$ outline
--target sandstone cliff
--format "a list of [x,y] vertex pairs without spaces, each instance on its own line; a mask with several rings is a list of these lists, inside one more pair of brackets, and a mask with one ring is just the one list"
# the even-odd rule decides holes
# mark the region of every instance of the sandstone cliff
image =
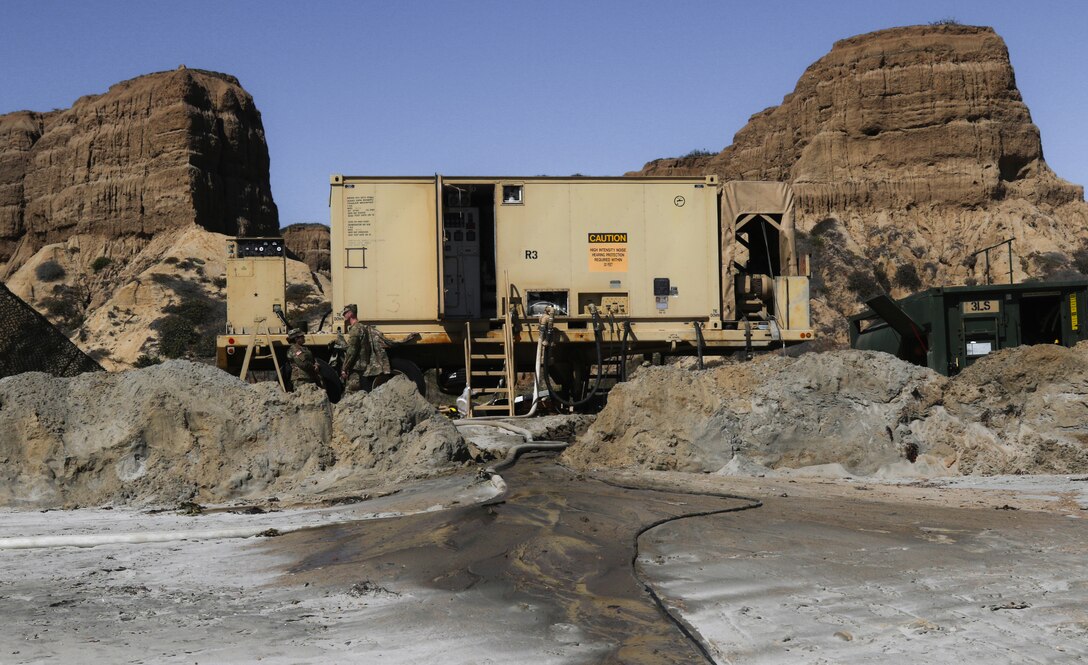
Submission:
[[281,229],[281,234],[290,255],[307,264],[313,272],[327,272],[331,270],[330,255],[331,248],[330,231],[328,226],[318,223],[301,223],[290,225]]
[[[278,215],[269,187],[269,160],[261,118],[252,98],[232,76],[181,67],[175,71],[147,75],[116,84],[104,94],[80,98],[70,109],[43,113],[24,111],[0,116],[0,275],[11,290],[43,314],[110,370],[161,357],[207,356],[223,320],[224,235],[278,235]],[[296,292],[306,291],[297,304],[321,299],[321,288],[305,268],[291,271]]]
[[167,229],[182,229],[195,225],[226,234],[277,235],[277,213],[268,182],[269,159],[260,115],[251,97],[232,76],[181,67],[175,71],[152,74],[116,84],[104,94],[82,97],[69,109],[47,113],[19,112],[0,116],[0,275],[8,276],[41,247],[79,234],[123,241],[120,252],[134,254],[152,236]]
[[[713,173],[727,179],[791,181],[797,196],[799,227],[808,234],[807,247],[814,255],[816,314],[825,332],[843,344],[845,328],[840,315],[855,312],[873,284],[898,296],[930,285],[985,282],[984,262],[967,258],[975,250],[1015,236],[1012,271],[1016,281],[1087,271],[1088,210],[1082,187],[1060,180],[1044,162],[1040,135],[1016,86],[1013,69],[1003,40],[991,28],[953,25],[895,28],[842,40],[825,56],[808,68],[782,104],[757,113],[720,154],[708,157],[660,159],[649,163],[638,173],[679,175]],[[994,281],[1007,279],[1010,268],[1005,254],[994,255],[991,267]]]

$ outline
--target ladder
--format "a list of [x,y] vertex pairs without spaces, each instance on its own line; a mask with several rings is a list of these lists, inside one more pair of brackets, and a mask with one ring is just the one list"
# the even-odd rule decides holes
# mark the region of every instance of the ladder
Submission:
[[[471,323],[466,323],[465,334],[465,345],[466,386],[468,393],[468,417],[473,417],[476,411],[498,412],[505,411],[508,416],[515,416],[516,379],[512,317],[513,303],[505,309],[501,333],[497,338],[490,336],[485,332],[481,338],[473,332]],[[492,395],[498,397],[505,396],[506,404],[485,404],[475,405],[473,398],[477,395]]]
[[[265,327],[264,333],[260,332],[261,324],[266,320],[262,317],[255,320],[254,324],[246,350],[241,370],[239,377],[244,381],[246,380],[251,360],[257,360],[272,359],[278,382],[282,390],[286,393],[286,388],[270,334]],[[259,349],[268,347],[268,354],[258,354]]]

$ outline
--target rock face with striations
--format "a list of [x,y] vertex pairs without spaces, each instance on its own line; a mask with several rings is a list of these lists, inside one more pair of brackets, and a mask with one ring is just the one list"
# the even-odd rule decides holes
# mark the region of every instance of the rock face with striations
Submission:
[[42,246],[63,241],[75,235],[93,235],[121,241],[131,254],[158,232],[197,225],[219,233],[247,235],[277,235],[278,217],[269,186],[269,158],[260,115],[251,97],[233,76],[181,67],[175,71],[152,74],[116,84],[105,94],[82,97],[69,109],[44,113],[22,111],[0,116],[0,265],[8,264],[3,273],[8,276]]
[[288,251],[295,257],[307,264],[313,272],[327,272],[331,270],[330,256],[331,248],[330,230],[328,226],[318,223],[300,223],[290,225],[280,230]]
[[1012,267],[1004,254],[992,260],[993,279],[1036,277],[1054,277],[1088,270],[1088,211],[1082,187],[1060,180],[1044,162],[1040,135],[1016,86],[1005,42],[990,28],[954,25],[900,27],[838,41],[829,53],[808,68],[782,104],[757,113],[720,154],[707,157],[661,159],[648,163],[640,173],[667,175],[714,173],[725,179],[790,181],[797,196],[799,226],[810,234],[815,292],[833,311],[816,309],[826,332],[846,330],[839,315],[858,311],[868,285],[876,284],[898,296],[925,286],[985,281],[984,262],[968,259],[973,251],[1015,236]]

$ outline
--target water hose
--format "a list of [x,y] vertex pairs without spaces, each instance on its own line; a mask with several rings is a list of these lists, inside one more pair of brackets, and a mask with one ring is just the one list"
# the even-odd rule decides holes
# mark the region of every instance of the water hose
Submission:
[[762,501],[746,496],[724,493],[629,485],[607,480],[591,474],[586,475],[592,479],[610,486],[638,491],[653,491],[668,492],[696,496],[707,496],[734,500],[747,501],[746,505],[689,513],[661,519],[643,527],[634,535],[634,554],[631,560],[632,573],[660,610],[695,647],[709,664],[715,665],[719,662],[711,652],[707,641],[690,622],[673,613],[651,585],[639,576],[637,562],[639,556],[638,547],[639,539],[650,530],[671,522],[694,517],[702,517],[754,509],[763,506]]

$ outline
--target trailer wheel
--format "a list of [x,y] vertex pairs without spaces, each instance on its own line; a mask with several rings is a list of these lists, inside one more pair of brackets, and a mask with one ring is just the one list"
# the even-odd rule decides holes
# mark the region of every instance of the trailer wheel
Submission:
[[379,377],[376,379],[371,387],[372,390],[388,380],[395,375],[402,375],[414,382],[419,393],[425,397],[427,393],[427,388],[425,378],[421,369],[413,362],[407,359],[394,357],[390,359],[390,366],[392,374]]
[[455,396],[460,396],[463,392],[466,386],[466,373],[463,367],[454,370],[438,369],[436,373],[436,382],[440,391],[445,394]]

